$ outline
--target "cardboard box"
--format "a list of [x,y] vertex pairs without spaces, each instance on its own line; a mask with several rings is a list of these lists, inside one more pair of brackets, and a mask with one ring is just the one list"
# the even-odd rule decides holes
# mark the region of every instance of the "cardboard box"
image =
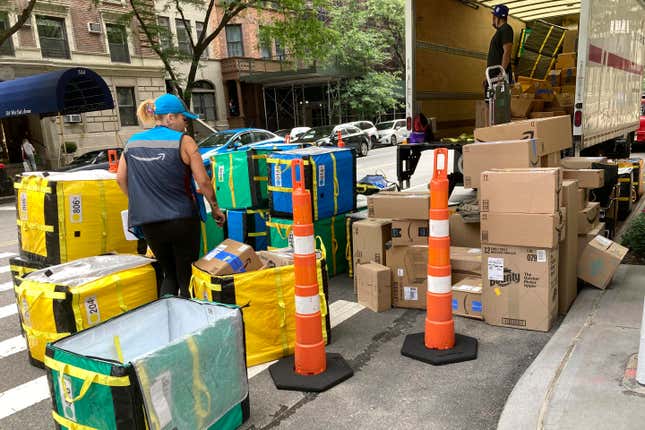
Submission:
[[584,281],[600,289],[604,289],[608,286],[620,264],[630,250],[602,236],[598,235],[585,247],[578,262],[578,277]]
[[553,214],[512,213],[494,212],[481,213],[481,238],[482,244],[491,244],[513,246],[524,246],[546,248],[552,249],[557,247],[560,241],[566,237],[566,229],[565,220],[561,210]]
[[391,221],[384,219],[366,219],[354,222],[352,226],[353,262],[354,266],[361,264],[373,262],[386,265],[385,255],[386,257],[385,247],[386,243],[391,240]]
[[540,162],[541,167],[546,168],[555,168],[560,167],[561,156],[560,152],[556,152],[541,157],[541,164]]
[[560,168],[538,168],[534,169],[496,169],[482,172],[480,194],[480,212],[506,212],[536,214],[552,214],[558,212],[560,205],[560,192],[562,185],[562,173]]
[[480,188],[480,176],[482,172],[497,168],[520,168],[539,167],[542,144],[540,140],[516,140],[510,141],[467,144],[463,148],[463,163],[464,185],[467,188]]
[[580,169],[576,170],[568,169],[564,169],[563,174],[564,179],[577,180],[580,188],[589,189],[594,189],[604,187],[604,169]]
[[558,277],[559,281],[558,296],[559,305],[558,310],[560,314],[566,314],[577,295],[577,276],[578,246],[577,227],[579,207],[579,190],[577,181],[571,180],[564,180],[562,188],[563,202],[566,212],[566,230],[571,233],[566,235],[564,241],[560,244],[559,251],[559,266]]
[[[258,251],[256,252],[258,256],[263,264],[262,269],[281,267],[295,264],[294,263],[294,255],[293,248],[284,248],[282,249],[277,249],[269,251]],[[316,249],[317,258],[322,258],[322,252]]]
[[575,94],[569,93],[561,93],[556,92],[554,95],[554,98],[551,103],[551,107],[560,110],[564,111],[567,115],[572,115],[574,111],[575,98]]
[[393,220],[391,226],[391,238],[393,246],[422,245],[428,245],[429,229],[428,221],[422,220]]
[[357,292],[357,297],[358,303],[363,305],[375,312],[382,312],[391,309],[392,290],[391,285],[391,272],[390,268],[376,263],[368,263],[356,266]]
[[573,67],[563,70],[562,69],[561,78],[562,85],[576,85],[577,70],[576,67]]
[[388,267],[392,270],[392,307],[401,308],[426,309],[427,273],[427,260],[428,246],[414,245],[413,246],[395,247],[388,249],[386,258]]
[[559,87],[561,84],[561,77],[562,71],[557,69],[554,69],[548,72],[547,80],[552,87]]
[[568,69],[576,67],[576,60],[577,52],[572,52],[564,53],[564,52],[558,55],[555,68],[561,70]]
[[196,267],[212,275],[227,275],[258,270],[264,265],[251,246],[230,239],[226,239],[215,248],[199,260],[194,263]]
[[483,319],[482,292],[482,282],[481,278],[467,278],[453,285],[452,290],[452,305],[453,315],[462,316],[477,319]]
[[476,101],[475,109],[476,113],[475,120],[475,127],[487,127],[489,124],[489,114],[488,103],[483,100]]
[[523,94],[519,96],[515,96],[511,97],[511,115],[514,117],[526,117],[530,114],[532,107],[534,99],[535,98],[533,94]]
[[451,244],[458,247],[477,248],[481,247],[480,230],[480,223],[465,223],[460,214],[452,214],[449,219]]
[[547,111],[545,112],[532,112],[529,116],[530,119],[547,118],[564,115],[567,113],[563,111],[552,112],[554,111]]
[[474,248],[451,246],[450,251],[450,261],[452,273],[452,282],[455,283],[467,278],[481,278],[481,251],[480,247]]
[[586,234],[578,235],[578,250],[577,254],[579,259],[587,245],[598,235],[604,235],[605,227],[606,229],[606,224],[604,223],[600,223],[587,233]]
[[388,219],[405,217],[407,219],[428,220],[429,214],[430,196],[428,192],[379,192],[379,193],[368,197],[368,216],[371,218],[388,218]]
[[[568,116],[560,116],[558,117],[537,119],[513,122],[484,128],[475,129],[474,135],[477,142],[488,142],[523,139],[539,139],[543,143],[538,147],[539,156],[545,155],[572,147],[572,129],[571,118]],[[499,166],[502,167],[519,167],[517,166]]]
[[558,249],[551,250],[535,248],[492,246],[485,245],[482,249],[483,254],[482,269],[484,275],[482,279],[483,289],[483,312],[485,321],[492,325],[542,331],[549,331],[558,312]]
[[608,159],[605,157],[566,157],[561,159],[561,166],[565,169],[592,169],[594,163],[605,163]]
[[588,196],[588,190],[580,188],[578,188],[577,196],[578,204],[578,208],[584,208],[587,206]]
[[597,225],[599,221],[600,202],[588,202],[585,208],[578,212],[578,234],[585,234],[592,230]]

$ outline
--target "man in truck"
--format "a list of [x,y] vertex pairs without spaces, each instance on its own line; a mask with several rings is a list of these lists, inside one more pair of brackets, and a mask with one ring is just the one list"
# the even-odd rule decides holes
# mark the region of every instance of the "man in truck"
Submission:
[[513,29],[507,22],[509,9],[505,4],[495,5],[492,11],[492,23],[496,31],[491,40],[487,60],[487,67],[496,66],[501,65],[506,71],[510,83],[512,84],[513,80],[511,66],[511,54],[513,46],[514,33]]

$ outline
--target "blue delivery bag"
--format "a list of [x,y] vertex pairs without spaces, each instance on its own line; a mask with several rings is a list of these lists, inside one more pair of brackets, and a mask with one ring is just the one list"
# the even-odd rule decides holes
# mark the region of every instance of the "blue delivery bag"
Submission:
[[291,162],[295,159],[303,159],[305,166],[305,186],[311,192],[312,202],[313,220],[319,220],[355,210],[356,206],[356,163],[354,151],[350,149],[312,147],[296,150],[272,153],[267,160],[269,181],[269,202],[270,212],[272,216],[289,219],[293,217],[292,195],[293,187]]
[[267,210],[255,209],[257,210],[227,210],[227,224],[228,238],[240,242],[245,243],[253,247],[255,251],[267,250],[267,228],[266,224]]

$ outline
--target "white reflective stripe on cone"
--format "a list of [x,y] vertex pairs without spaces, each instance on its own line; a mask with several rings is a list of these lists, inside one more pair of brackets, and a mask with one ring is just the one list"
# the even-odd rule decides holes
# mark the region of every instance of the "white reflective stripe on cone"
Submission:
[[445,237],[449,236],[449,220],[432,220],[432,218],[429,222],[430,236],[438,238]]
[[295,296],[296,308],[296,313],[306,315],[314,314],[320,311],[320,298],[318,294],[313,296],[305,297]]
[[303,255],[309,255],[315,253],[315,241],[314,236],[306,236],[302,237],[294,235],[293,240],[294,254]]
[[452,291],[452,281],[451,276],[439,277],[432,276],[428,275],[428,291],[432,293],[439,294],[443,294],[448,293]]

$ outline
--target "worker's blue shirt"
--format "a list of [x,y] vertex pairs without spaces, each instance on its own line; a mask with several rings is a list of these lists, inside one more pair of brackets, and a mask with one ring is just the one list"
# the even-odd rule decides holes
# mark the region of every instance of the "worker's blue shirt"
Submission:
[[163,126],[158,126],[149,130],[133,135],[129,140],[124,151],[127,168],[129,208],[129,223],[130,227],[151,223],[198,216],[190,186],[190,168],[182,161],[180,150],[183,133],[175,131]]

